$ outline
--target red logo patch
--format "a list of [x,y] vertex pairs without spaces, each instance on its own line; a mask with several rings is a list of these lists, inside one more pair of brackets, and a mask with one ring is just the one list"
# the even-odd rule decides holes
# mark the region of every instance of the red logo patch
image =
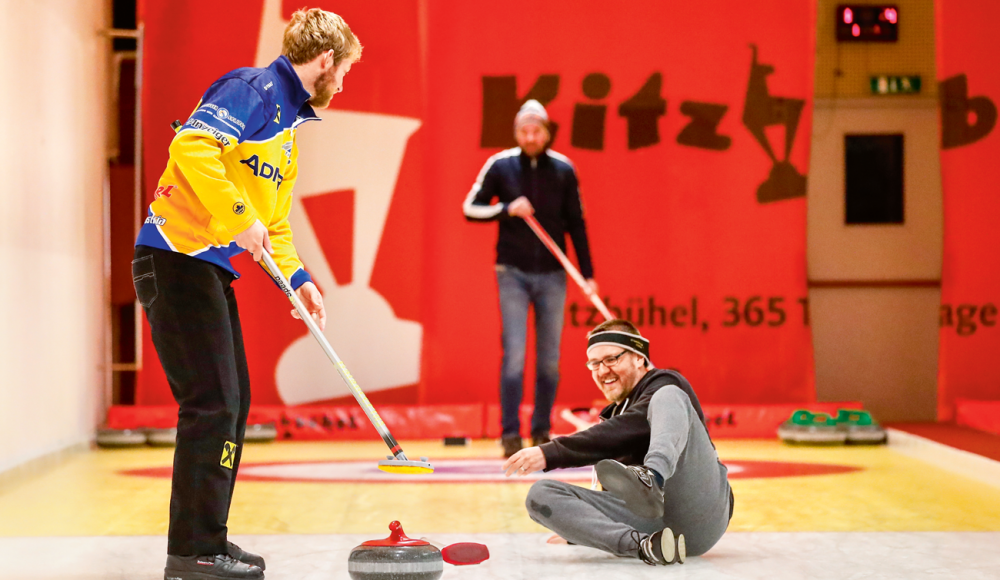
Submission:
[[177,187],[174,185],[168,185],[166,186],[160,186],[155,190],[154,195],[154,200],[158,199],[161,197],[171,197],[171,190]]

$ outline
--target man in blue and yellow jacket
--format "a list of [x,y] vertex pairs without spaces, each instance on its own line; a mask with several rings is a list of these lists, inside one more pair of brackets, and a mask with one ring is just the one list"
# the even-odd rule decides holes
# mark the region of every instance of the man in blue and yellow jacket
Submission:
[[288,218],[297,174],[296,132],[300,123],[317,118],[312,107],[324,108],[343,85],[343,78],[361,55],[361,46],[343,19],[333,13],[316,9],[296,11],[284,33],[282,55],[266,68],[241,68],[230,72],[211,85],[171,143],[169,159],[136,242],[132,280],[150,323],[152,339],[179,408],[165,577],[173,579],[204,578],[263,578],[264,560],[227,541],[227,518],[239,464],[250,402],[250,384],[233,282],[239,276],[229,260],[246,249],[258,262],[268,251],[321,328],[326,323],[323,299],[295,252]]

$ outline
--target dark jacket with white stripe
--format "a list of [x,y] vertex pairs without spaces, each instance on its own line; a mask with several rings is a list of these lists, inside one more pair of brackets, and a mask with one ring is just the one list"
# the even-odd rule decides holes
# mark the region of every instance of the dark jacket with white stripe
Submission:
[[[651,432],[647,416],[648,407],[654,393],[666,385],[675,385],[686,394],[699,419],[704,425],[705,418],[697,396],[687,379],[674,370],[653,369],[640,379],[627,398],[620,403],[608,405],[600,413],[601,422],[575,434],[560,437],[540,446],[546,460],[546,470],[592,465],[603,459],[615,459],[627,465],[642,465],[649,448]],[[678,430],[687,431],[689,424],[675,426]]]
[[573,243],[581,274],[588,279],[593,277],[593,272],[584,218],[575,169],[567,157],[548,149],[534,161],[517,147],[495,154],[486,162],[463,205],[464,214],[469,221],[499,221],[496,263],[513,267],[526,272],[538,273],[562,270],[561,265],[536,236],[524,220],[508,215],[508,205],[523,194],[535,209],[535,218],[565,253],[566,247],[565,237],[568,232]]

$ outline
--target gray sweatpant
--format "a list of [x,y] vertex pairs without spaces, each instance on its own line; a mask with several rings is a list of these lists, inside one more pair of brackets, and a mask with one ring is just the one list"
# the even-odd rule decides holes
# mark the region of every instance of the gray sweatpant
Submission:
[[705,553],[719,540],[727,528],[731,512],[731,494],[726,467],[722,465],[705,429],[686,394],[674,385],[661,387],[652,397],[647,415],[651,428],[651,440],[644,464],[664,476],[665,511],[662,519],[641,518],[628,510],[623,501],[606,492],[594,491],[560,481],[540,480],[531,486],[525,503],[530,517],[572,543],[597,548],[622,557],[637,557],[638,542],[643,538],[666,527],[685,536],[687,555],[697,556]]

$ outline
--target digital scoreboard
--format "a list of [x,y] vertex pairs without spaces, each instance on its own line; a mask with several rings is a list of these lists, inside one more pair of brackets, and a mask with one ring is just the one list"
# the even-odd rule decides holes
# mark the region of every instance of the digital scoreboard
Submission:
[[898,29],[899,11],[895,5],[838,5],[836,17],[836,33],[838,41],[847,42],[895,42],[898,38]]

